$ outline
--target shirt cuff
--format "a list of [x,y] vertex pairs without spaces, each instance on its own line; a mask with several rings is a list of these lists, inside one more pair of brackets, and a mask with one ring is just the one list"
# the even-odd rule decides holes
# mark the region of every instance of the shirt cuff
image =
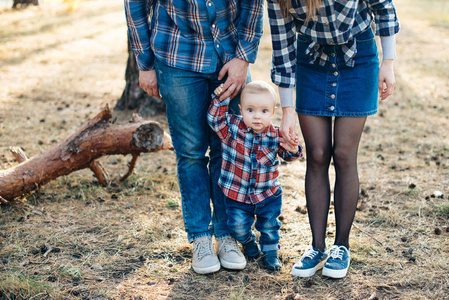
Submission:
[[278,87],[278,90],[280,98],[281,107],[293,107],[293,88],[286,88]]
[[381,36],[380,38],[382,49],[382,56],[383,60],[390,59],[396,59],[396,46],[395,35],[390,35],[392,36]]
[[135,51],[137,66],[138,64],[138,69],[141,71],[149,71],[153,69],[154,69],[154,55],[152,51],[148,51],[141,53],[136,53]]
[[250,63],[255,63],[258,50],[258,43],[252,43],[244,41],[239,41],[237,45],[236,52],[236,57],[246,61]]

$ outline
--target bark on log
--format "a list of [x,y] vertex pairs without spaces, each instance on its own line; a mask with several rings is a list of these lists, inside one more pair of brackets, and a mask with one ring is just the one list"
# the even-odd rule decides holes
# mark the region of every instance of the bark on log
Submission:
[[13,3],[12,7],[13,9],[17,9],[19,7],[27,7],[29,5],[35,5],[35,6],[39,5],[39,1],[37,0],[14,0]]
[[136,160],[140,153],[153,152],[173,148],[170,136],[166,134],[157,122],[148,122],[136,116],[131,123],[124,125],[115,125],[108,122],[112,117],[108,105],[93,119],[81,126],[81,128],[64,141],[48,151],[28,159],[19,156],[20,165],[4,170],[0,170],[0,203],[5,203],[39,188],[41,186],[56,178],[84,168],[90,168],[101,184],[106,185],[108,176],[101,165],[95,160],[104,155],[131,154],[133,158],[130,168],[125,178],[131,174]]

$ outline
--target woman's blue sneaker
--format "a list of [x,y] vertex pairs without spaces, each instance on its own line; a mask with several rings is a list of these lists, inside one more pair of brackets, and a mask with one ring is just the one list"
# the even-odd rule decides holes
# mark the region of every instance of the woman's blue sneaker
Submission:
[[300,260],[293,265],[292,270],[292,275],[296,276],[305,277],[310,277],[314,275],[316,271],[322,268],[325,261],[327,257],[327,253],[323,252],[318,249],[311,246],[308,246],[306,250]]
[[326,262],[323,268],[322,275],[333,278],[341,278],[345,277],[349,268],[350,262],[350,253],[348,249],[344,246],[333,245],[329,251],[329,257]]

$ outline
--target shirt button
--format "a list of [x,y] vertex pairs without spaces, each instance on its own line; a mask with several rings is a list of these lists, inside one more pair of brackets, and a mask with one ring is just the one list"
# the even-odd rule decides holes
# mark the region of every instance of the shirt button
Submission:
[[[329,96],[333,99],[335,99],[336,95],[335,97],[335,94],[331,94],[333,95]],[[332,105],[331,107],[333,107]],[[332,108],[332,110],[333,110],[333,109]]]
[[209,1],[208,6],[212,6],[212,5]]
[[334,45],[334,42],[329,42],[329,45]]
[[335,76],[338,76],[339,73],[336,71],[332,74]]
[[337,86],[337,83],[333,83],[332,86],[335,86],[333,87]]
[[334,64],[333,62],[332,67],[335,68],[336,66],[335,62]]
[[331,56],[334,57],[335,57],[335,53],[331,53]]
[[215,24],[212,24],[212,28],[215,28]]
[[332,112],[335,108],[334,106],[330,106],[329,108]]
[[219,48],[220,47],[217,43],[216,47]]
[[325,25],[328,26],[330,24],[327,22],[325,22]]

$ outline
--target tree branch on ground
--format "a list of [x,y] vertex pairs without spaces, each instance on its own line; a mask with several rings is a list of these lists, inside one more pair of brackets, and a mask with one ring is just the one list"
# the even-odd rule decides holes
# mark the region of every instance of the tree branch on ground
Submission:
[[75,171],[86,168],[90,168],[100,184],[104,186],[108,185],[108,175],[97,159],[105,155],[123,155],[132,154],[132,159],[128,171],[120,180],[124,180],[132,173],[138,157],[141,153],[154,152],[173,148],[171,138],[161,127],[158,122],[146,121],[139,116],[134,116],[130,123],[125,125],[115,125],[108,121],[113,117],[107,104],[102,111],[94,118],[81,126],[78,130],[64,141],[48,151],[28,159],[22,149],[15,147],[9,148],[20,164],[5,170],[0,170],[0,203],[4,204],[37,189],[52,180],[60,176],[67,175]]

